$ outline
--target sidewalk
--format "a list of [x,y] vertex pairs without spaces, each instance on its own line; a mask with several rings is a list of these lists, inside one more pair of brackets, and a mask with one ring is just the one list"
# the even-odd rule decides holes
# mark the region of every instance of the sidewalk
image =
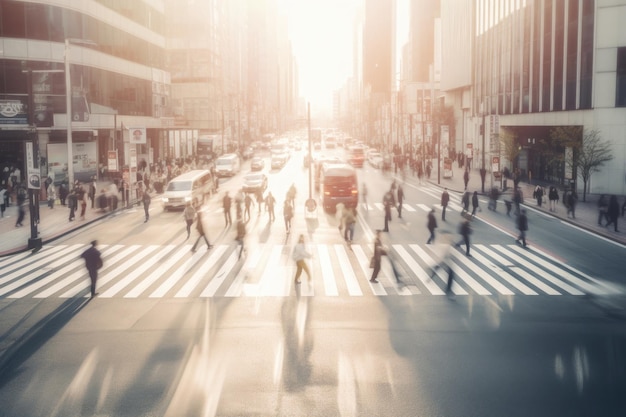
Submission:
[[[43,200],[40,204],[40,223],[38,227],[39,236],[44,245],[73,231],[79,229],[110,215],[116,212],[108,211],[104,212],[97,208],[91,208],[91,201],[88,202],[84,220],[80,220],[80,207],[75,213],[75,219],[70,222],[69,217],[70,211],[68,207],[56,203],[52,210],[47,206],[47,201]],[[3,218],[0,218],[0,256],[3,256],[28,250],[28,242],[31,237],[30,216],[28,207],[26,207],[26,215],[21,227],[15,226],[18,215],[17,205],[13,202],[6,210]],[[100,190],[107,189],[111,182],[98,182],[96,198]],[[117,211],[124,209],[120,198]]]
[[[626,245],[626,218],[621,216],[618,220],[618,228],[619,232],[615,232],[613,226],[605,227],[598,225],[598,214],[597,201],[600,196],[593,194],[587,194],[585,203],[581,200],[583,195],[579,192],[579,200],[576,206],[576,219],[568,218],[566,208],[560,199],[557,205],[557,212],[550,212],[547,200],[547,188],[544,198],[545,203],[541,207],[537,206],[536,200],[532,198],[533,192],[536,185],[520,181],[519,185],[522,189],[524,201],[522,205],[530,209],[540,211],[547,215],[555,217],[613,241]],[[436,161],[432,161],[434,167],[431,177],[427,181],[442,188],[446,187],[451,192],[461,194],[465,191],[463,178],[464,168],[459,168],[457,162],[453,163],[453,178],[443,178],[443,170],[438,184]],[[468,187],[469,192],[478,191],[479,195],[487,198],[491,185],[489,175],[485,181],[485,193],[481,193],[481,179],[478,169],[471,169]],[[509,188],[507,192],[501,195],[498,204],[500,210],[504,209],[504,200],[512,200],[512,180],[509,180]],[[559,188],[559,195],[562,199],[563,190]],[[622,196],[618,196],[621,208]],[[493,185],[501,185],[495,181]]]

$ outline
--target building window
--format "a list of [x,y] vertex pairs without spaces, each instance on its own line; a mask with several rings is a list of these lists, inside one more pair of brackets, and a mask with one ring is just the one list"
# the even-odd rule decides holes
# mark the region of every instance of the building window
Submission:
[[616,75],[617,79],[616,86],[616,107],[626,107],[626,47],[622,47],[617,49],[617,64]]

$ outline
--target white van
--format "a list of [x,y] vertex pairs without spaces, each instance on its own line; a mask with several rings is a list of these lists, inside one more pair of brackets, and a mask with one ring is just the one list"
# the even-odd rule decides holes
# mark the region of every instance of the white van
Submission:
[[215,164],[215,172],[218,177],[223,177],[234,176],[240,171],[241,167],[241,163],[240,159],[238,155],[233,153],[223,155],[216,159]]
[[200,207],[204,202],[216,189],[216,185],[213,177],[210,171],[206,170],[194,170],[183,174],[171,180],[168,184],[162,197],[163,207],[165,211],[178,208],[184,208],[189,201],[195,207]]

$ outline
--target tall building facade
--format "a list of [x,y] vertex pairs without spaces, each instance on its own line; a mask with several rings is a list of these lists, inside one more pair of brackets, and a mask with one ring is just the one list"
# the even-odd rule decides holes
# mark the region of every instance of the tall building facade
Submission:
[[[495,169],[494,162],[499,162],[499,168],[516,166],[524,178],[582,188],[582,183],[561,158],[554,158],[555,154],[565,155],[567,149],[556,149],[550,132],[556,127],[574,126],[599,133],[602,139],[610,142],[613,158],[592,175],[589,193],[626,194],[625,166],[626,162],[626,104],[624,82],[626,43],[619,19],[626,18],[626,1],[580,0],[529,0],[512,2],[504,0],[482,0],[469,3],[474,8],[465,18],[471,18],[472,34],[464,44],[472,50],[470,108],[472,125],[464,133],[479,166],[484,166],[490,172]],[[442,82],[445,92],[468,90],[464,81],[469,73],[461,74],[455,69],[465,64],[462,54],[456,58],[447,50],[455,47],[444,40],[459,39],[459,30],[467,31],[467,25],[444,24]],[[514,138],[519,152],[514,161],[506,161],[499,138],[504,135]],[[442,7],[442,22],[462,18],[451,7]]]
[[[137,156],[146,160],[163,156],[160,146],[173,119],[169,110],[170,80],[166,67],[164,2],[159,0],[141,1],[129,8],[122,2],[110,0],[71,2],[59,0],[33,1],[0,0],[0,134],[0,167],[15,166],[25,173],[24,151],[26,141],[38,146],[41,177],[49,175],[57,182],[68,179],[68,157],[72,156],[70,171],[76,180],[85,181],[112,168],[118,171],[128,160],[128,144],[131,128],[143,135],[138,139]],[[115,160],[108,150],[117,155]],[[68,155],[68,142],[72,146]]]

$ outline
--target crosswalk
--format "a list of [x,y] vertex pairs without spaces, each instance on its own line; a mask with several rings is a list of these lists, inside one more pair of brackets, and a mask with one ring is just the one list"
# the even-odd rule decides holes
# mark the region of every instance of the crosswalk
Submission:
[[[266,244],[250,245],[239,260],[239,248],[233,243],[216,245],[209,251],[205,247],[194,253],[189,245],[115,245],[101,246],[105,266],[99,271],[98,288],[100,298],[200,298],[223,297],[277,297],[294,295],[335,297],[394,296],[445,296],[447,270],[435,267],[444,257],[455,272],[455,282],[452,289],[456,295],[511,296],[610,294],[620,293],[621,289],[586,274],[562,263],[548,254],[514,245],[498,244],[476,244],[472,246],[472,258],[466,257],[462,251],[449,245],[392,244],[389,253],[401,276],[401,283],[397,284],[387,257],[377,283],[369,282],[373,270],[369,267],[372,245],[311,244],[307,247],[313,256],[308,262],[313,276],[311,283],[302,275],[302,285],[294,285],[295,265],[291,258],[292,245],[288,244]],[[87,248],[83,245],[45,246],[38,254],[24,253],[0,259],[0,299],[87,297],[89,292],[88,276],[80,254]]]

